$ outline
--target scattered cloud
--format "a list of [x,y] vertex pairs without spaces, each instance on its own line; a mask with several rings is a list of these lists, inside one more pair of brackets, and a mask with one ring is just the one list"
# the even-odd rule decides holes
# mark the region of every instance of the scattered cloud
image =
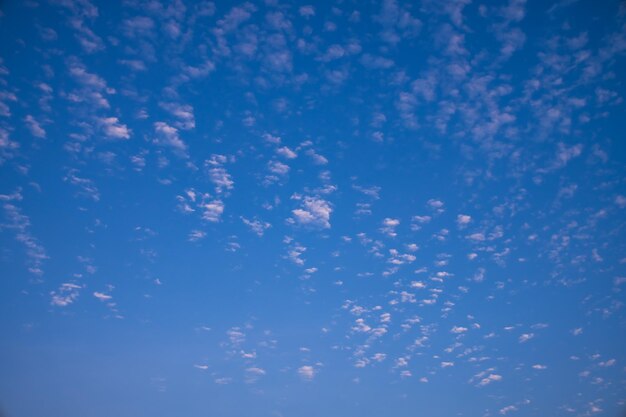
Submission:
[[319,197],[306,197],[296,198],[301,201],[301,208],[292,210],[292,215],[291,222],[298,225],[323,229],[327,229],[331,227],[330,221],[330,217],[333,210],[329,202]]
[[303,380],[308,381],[312,381],[316,375],[317,371],[313,366],[306,365],[299,368],[298,369],[298,374]]

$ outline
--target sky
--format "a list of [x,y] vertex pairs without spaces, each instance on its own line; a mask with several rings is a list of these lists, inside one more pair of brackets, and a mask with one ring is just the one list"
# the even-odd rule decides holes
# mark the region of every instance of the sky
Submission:
[[376,0],[290,1],[77,0],[0,0],[0,407],[1,417],[276,417],[623,416],[626,411],[626,105],[626,2],[614,0]]

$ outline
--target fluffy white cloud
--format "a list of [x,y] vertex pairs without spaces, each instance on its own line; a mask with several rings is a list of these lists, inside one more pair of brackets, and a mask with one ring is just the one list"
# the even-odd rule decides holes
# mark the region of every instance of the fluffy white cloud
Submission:
[[297,157],[297,153],[292,150],[289,147],[286,146],[279,148],[276,151],[277,154],[287,159],[293,159]]
[[307,381],[311,381],[315,376],[317,372],[315,368],[312,366],[305,365],[298,368],[298,374],[303,380]]
[[502,376],[497,374],[489,374],[489,375],[482,379],[481,380],[478,384],[480,386],[484,386],[488,385],[493,382],[502,380]]
[[278,161],[270,161],[268,164],[268,170],[274,174],[281,175],[285,175],[289,172],[290,168],[289,166]]
[[400,224],[400,220],[391,218],[385,218],[382,223],[384,225],[380,228],[381,232],[391,237],[396,237],[397,235],[395,228]]
[[208,168],[209,177],[211,181],[215,186],[216,193],[221,194],[226,190],[230,190],[234,188],[234,181],[223,165],[228,161],[227,157],[223,155],[214,154],[205,163]]
[[459,214],[457,217],[457,223],[459,226],[463,226],[468,224],[470,223],[472,219],[471,216],[462,214]]
[[296,243],[292,245],[291,245],[289,249],[287,254],[287,258],[297,265],[301,266],[305,264],[305,260],[300,256],[307,250],[307,248],[303,246]]
[[171,147],[175,150],[180,152],[184,152],[187,150],[187,146],[185,144],[180,138],[178,134],[178,129],[169,125],[164,122],[155,122],[154,125],[156,135],[155,138],[155,143],[161,146]]
[[295,223],[302,226],[309,226],[319,228],[326,229],[331,227],[330,220],[330,216],[333,210],[329,202],[323,199],[316,197],[310,197],[306,196],[301,201],[301,208],[292,210],[293,217],[290,220]]
[[108,138],[115,139],[130,139],[131,132],[126,125],[119,122],[118,118],[114,117],[100,118],[99,121],[102,127],[103,131]]
[[210,222],[217,222],[219,221],[224,210],[224,203],[218,199],[213,200],[201,203],[199,206],[203,209],[202,218]]
[[451,329],[451,333],[458,334],[464,333],[468,331],[468,328],[459,326],[455,326]]
[[440,200],[435,199],[431,199],[429,200],[428,200],[427,204],[431,210],[435,211],[437,213],[442,213],[444,210],[444,203]]

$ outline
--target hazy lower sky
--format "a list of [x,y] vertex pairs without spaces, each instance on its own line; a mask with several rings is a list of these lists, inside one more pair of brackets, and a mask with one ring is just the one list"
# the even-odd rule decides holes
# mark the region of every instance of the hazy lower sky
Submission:
[[626,240],[626,3],[615,0],[440,0],[230,1],[134,0],[3,0],[0,4],[0,413],[8,417],[358,417],[620,416],[626,409]]

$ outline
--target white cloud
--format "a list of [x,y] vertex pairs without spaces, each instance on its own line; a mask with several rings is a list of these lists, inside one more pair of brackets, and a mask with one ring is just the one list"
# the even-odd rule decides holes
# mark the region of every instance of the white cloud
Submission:
[[481,242],[486,240],[485,235],[482,233],[476,232],[478,233],[474,233],[468,236],[467,237],[471,240],[475,241],[476,242]]
[[105,134],[108,138],[117,139],[129,139],[131,132],[126,125],[119,123],[118,118],[114,117],[110,117],[106,118],[100,118],[99,121]]
[[245,340],[245,335],[241,330],[239,327],[233,327],[226,332],[231,344],[234,346],[238,346],[244,342]]
[[233,189],[234,183],[230,175],[225,168],[221,167],[214,167],[209,170],[210,179],[215,185],[215,189],[217,193],[221,193],[225,190]]
[[180,138],[178,134],[178,129],[169,125],[164,122],[154,122],[155,133],[156,131],[155,143],[161,146],[165,146],[173,148],[177,151],[181,152],[185,152],[187,150],[187,146],[185,144]]
[[179,120],[175,123],[178,128],[185,130],[187,130],[195,128],[195,123],[194,110],[192,106],[187,104],[173,103],[159,103],[161,107],[167,111]]
[[289,148],[286,146],[279,148],[276,151],[277,154],[287,159],[293,159],[297,157],[297,153],[293,151]]
[[256,367],[250,367],[252,368],[247,368],[246,371],[247,372],[251,374],[258,375],[265,375],[266,373],[266,371],[264,369]]
[[267,133],[262,135],[263,139],[267,142],[272,144],[276,144],[276,145],[280,144],[281,140],[282,139],[278,136],[275,136],[271,134]]
[[224,203],[218,199],[208,201],[206,202],[202,202],[199,206],[203,209],[202,218],[205,220],[212,222],[217,222],[219,221],[224,210]]
[[262,237],[265,231],[266,230],[271,227],[271,224],[261,221],[257,219],[250,220],[244,217],[240,217],[244,224],[245,224],[255,233],[260,237]]
[[76,58],[70,58],[68,63],[70,75],[79,84],[80,88],[67,94],[66,97],[70,102],[77,103],[88,103],[92,105],[94,109],[106,109],[110,108],[110,104],[104,94],[110,94],[115,91],[107,87],[106,81],[98,75],[88,72],[83,64]]
[[459,326],[455,326],[451,329],[451,333],[459,334],[464,333],[468,331],[468,328]]
[[204,163],[209,167],[209,177],[211,181],[215,186],[216,193],[220,194],[224,192],[224,190],[230,190],[234,188],[234,182],[229,174],[223,166],[223,164],[227,162],[228,159],[225,155],[213,154],[210,159]]
[[301,202],[302,207],[298,209],[292,210],[293,217],[289,220],[303,226],[310,226],[318,228],[326,229],[331,227],[330,222],[330,216],[333,210],[330,205],[330,203],[323,199],[316,197],[304,197]]
[[615,365],[617,361],[615,359],[612,359],[605,361],[598,364],[601,367],[610,367]]
[[[12,157],[12,152],[10,151],[16,149],[20,146],[18,142],[12,140],[9,136],[9,131],[0,127],[0,165],[2,165],[6,159]],[[0,116],[1,114],[1,106],[4,103],[0,102]]]
[[251,384],[249,383],[254,383],[261,377],[265,375],[266,375],[266,371],[264,369],[257,367],[250,367],[246,369],[246,377],[245,382]]
[[500,381],[502,378],[502,376],[500,375],[495,374],[491,374],[481,380],[478,384],[478,386],[485,386],[490,384],[491,383],[496,381]]
[[516,406],[511,405],[509,406],[503,407],[503,408],[499,410],[499,413],[503,415],[505,415],[509,413],[509,412],[513,412],[518,410]]
[[321,155],[316,153],[313,149],[306,150],[306,154],[311,157],[311,158],[316,165],[324,165],[328,164],[328,159]]
[[31,226],[31,220],[27,215],[23,214],[20,208],[9,202],[16,201],[21,201],[23,197],[19,190],[9,195],[0,194],[0,201],[5,201],[3,207],[7,221],[0,222],[0,230],[5,229],[11,229],[15,231],[15,237],[16,241],[23,245],[26,250],[26,254],[28,258],[29,272],[38,275],[43,275],[42,265],[44,260],[48,258],[45,248],[41,245],[36,237],[32,235],[30,230]]
[[373,329],[368,325],[366,324],[364,319],[363,318],[359,318],[354,321],[356,325],[352,327],[352,331],[359,333],[368,333]]
[[290,168],[289,166],[278,161],[271,161],[269,162],[268,163],[268,167],[269,171],[275,174],[280,175],[285,175],[289,172]]
[[519,338],[519,342],[521,343],[524,343],[534,338],[535,335],[532,333],[524,333],[526,334],[522,334]]
[[437,213],[443,213],[444,209],[444,203],[440,200],[435,199],[431,199],[427,201],[427,205],[430,206],[428,207]]
[[[203,219],[212,222],[219,222],[224,209],[224,204],[222,200],[214,197],[207,193],[200,193],[192,188],[185,190],[185,194],[177,196],[178,203],[178,209],[183,213],[187,214],[195,212],[197,208],[201,210]],[[201,239],[205,235],[200,231],[193,231],[190,235],[190,241]]]
[[106,294],[101,292],[94,292],[93,295],[96,299],[97,298],[101,301],[106,301],[112,299],[112,296]]
[[571,160],[577,158],[582,154],[583,146],[582,144],[578,144],[571,146],[569,146],[563,143],[558,143],[558,149],[556,153],[556,159],[548,169],[541,169],[537,171],[541,173],[546,173],[551,171],[565,167]]
[[51,303],[52,305],[61,307],[65,307],[75,302],[79,295],[79,291],[81,288],[81,286],[71,283],[63,283],[56,292],[54,290],[50,293],[52,298]]
[[411,230],[413,231],[417,231],[421,230],[422,226],[423,225],[428,223],[432,220],[431,216],[421,216],[417,215],[419,216],[413,216],[412,219]]
[[200,240],[206,237],[206,232],[199,230],[193,230],[189,233],[188,238],[188,240],[192,242],[195,242]]
[[95,74],[89,73],[84,66],[78,59],[74,58],[70,60],[69,66],[69,70],[70,74],[76,81],[85,86],[88,86],[100,90],[105,89],[107,85],[104,79]]
[[217,378],[213,381],[217,384],[220,385],[227,385],[231,383],[232,382],[232,378],[224,377],[220,377],[222,378]]
[[367,196],[377,201],[380,197],[381,187],[377,186],[371,186],[367,187],[358,185],[353,185],[353,188],[358,191]]
[[396,237],[397,235],[395,228],[400,224],[400,220],[391,218],[385,218],[383,221],[383,225],[380,230],[383,233],[391,237]]
[[39,138],[45,138],[46,136],[46,132],[41,126],[39,122],[31,115],[27,115],[24,119],[25,122],[28,129],[33,136]]
[[414,262],[417,259],[415,255],[409,254],[401,254],[395,249],[390,249],[389,251],[391,255],[391,256],[388,260],[388,262],[394,265],[401,265]]
[[287,257],[294,263],[301,266],[304,265],[305,261],[301,256],[307,249],[307,248],[303,246],[296,243],[290,247],[288,251]]
[[313,366],[310,366],[306,365],[299,368],[298,369],[298,374],[303,380],[307,381],[311,381],[315,376],[317,372]]
[[419,250],[419,246],[416,244],[414,243],[410,243],[412,244],[407,244],[406,246],[409,251],[414,252]]
[[401,358],[396,359],[395,363],[395,367],[405,367],[409,365],[407,358],[403,357],[399,357]]
[[466,225],[471,222],[472,219],[471,216],[462,214],[459,214],[457,217],[457,223],[459,226],[463,226]]

